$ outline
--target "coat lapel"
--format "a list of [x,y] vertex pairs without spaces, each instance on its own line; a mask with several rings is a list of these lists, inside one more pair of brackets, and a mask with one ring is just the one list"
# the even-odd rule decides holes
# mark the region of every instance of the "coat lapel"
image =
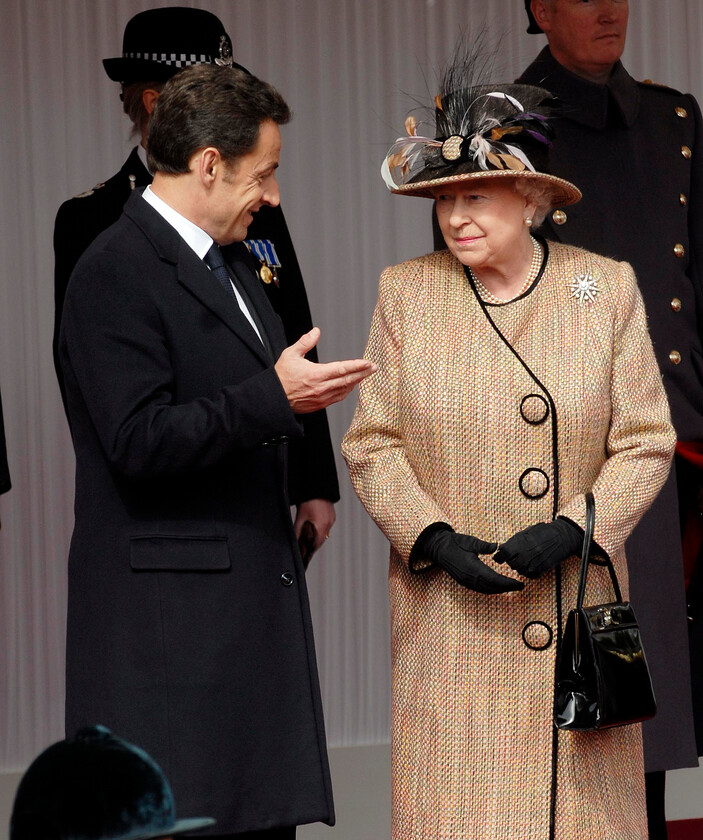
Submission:
[[[227,294],[203,262],[172,227],[141,197],[141,190],[135,191],[125,206],[125,212],[139,227],[152,244],[160,258],[174,266],[178,282],[215,315],[268,367],[271,363],[266,350],[238,305]],[[269,328],[269,318],[265,318],[259,309],[265,328]],[[255,304],[259,308],[259,296],[251,294]],[[271,308],[263,295],[266,306]],[[276,350],[278,345],[272,343]]]
[[287,344],[281,320],[271,305],[258,277],[258,265],[243,242],[236,242],[228,246],[222,247],[223,255],[242,284],[252,303],[255,308],[269,339],[276,360]]

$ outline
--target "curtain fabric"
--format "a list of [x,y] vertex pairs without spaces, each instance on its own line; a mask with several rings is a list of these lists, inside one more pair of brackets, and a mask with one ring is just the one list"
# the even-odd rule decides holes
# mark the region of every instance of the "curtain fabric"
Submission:
[[[53,322],[53,220],[60,202],[115,174],[133,144],[115,85],[105,76],[100,59],[120,55],[124,25],[135,12],[169,3],[140,0],[4,0],[0,41],[2,86],[0,132],[3,164],[0,168],[0,377],[13,488],[0,502],[0,770],[21,769],[48,743],[63,736],[63,669],[66,598],[66,560],[72,526],[73,452],[53,369],[51,346]],[[320,350],[323,361],[362,354],[382,268],[431,250],[430,201],[390,196],[378,174],[384,153],[402,129],[414,97],[431,102],[438,71],[462,33],[487,32],[489,42],[497,44],[496,81],[513,80],[543,45],[543,36],[527,36],[523,0],[250,0],[173,1],[214,11],[232,36],[235,60],[278,87],[293,109],[294,120],[284,128],[280,178],[282,202],[302,267],[315,321],[323,329]],[[342,496],[332,537],[313,562],[308,574],[330,744],[338,746],[385,742],[388,738],[390,693],[387,593],[387,545],[354,496],[340,458]],[[698,0],[632,0],[625,66],[635,75],[703,95],[703,4]],[[333,441],[338,445],[355,409],[353,397],[329,410]]]

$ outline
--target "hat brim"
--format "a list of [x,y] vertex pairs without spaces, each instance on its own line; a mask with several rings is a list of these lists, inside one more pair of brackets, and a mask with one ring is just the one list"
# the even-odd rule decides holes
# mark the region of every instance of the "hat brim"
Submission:
[[212,818],[191,818],[178,820],[170,828],[162,828],[149,832],[140,832],[132,833],[113,839],[116,840],[155,840],[189,832],[196,831],[214,825],[216,821]]
[[555,176],[528,170],[486,170],[488,171],[468,172],[439,178],[431,180],[420,181],[404,184],[392,189],[392,193],[435,199],[435,189],[442,185],[499,178],[529,179],[539,183],[549,189],[551,203],[554,207],[567,206],[578,202],[582,197],[581,191],[569,181]]
[[[136,81],[167,81],[183,68],[157,61],[146,59],[136,59],[120,57],[101,60],[107,75],[113,81],[130,83]],[[241,70],[249,75],[252,75],[246,68],[233,61],[231,67]]]

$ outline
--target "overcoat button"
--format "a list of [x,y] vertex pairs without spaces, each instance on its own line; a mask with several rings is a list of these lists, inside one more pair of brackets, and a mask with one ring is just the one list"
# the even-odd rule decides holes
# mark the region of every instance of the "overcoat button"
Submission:
[[692,156],[692,152],[689,146],[683,145],[681,148],[681,152],[682,156],[686,159],[690,159]]
[[685,249],[683,245],[679,243],[674,245],[673,251],[676,257],[681,258],[685,255]]
[[553,632],[550,626],[544,622],[540,621],[531,621],[524,626],[522,632],[522,638],[525,645],[530,649],[539,651],[547,649],[551,644],[553,640]]
[[687,198],[685,194],[684,193],[680,193],[679,197],[679,201],[682,206],[686,206],[687,202]]
[[675,296],[671,301],[670,306],[671,304],[671,309],[675,312],[679,312],[682,307],[682,303],[680,299]]
[[281,574],[281,581],[284,586],[289,587],[293,585],[294,581],[294,575],[290,572],[285,572]]
[[547,493],[550,485],[550,480],[546,473],[542,470],[538,468],[531,468],[524,471],[519,480],[519,487],[524,496],[530,499],[540,499]]
[[689,115],[686,109],[682,107],[676,107],[675,112],[680,118],[685,118]]
[[669,359],[672,364],[677,365],[681,362],[681,354],[676,350],[672,350],[669,354]]
[[552,218],[555,224],[559,225],[563,225],[567,220],[567,214],[562,210],[555,210],[553,214],[552,213]]
[[538,394],[529,394],[523,398],[520,404],[520,412],[523,419],[528,423],[534,425],[538,425],[542,423],[547,419],[549,412],[549,406],[545,398]]

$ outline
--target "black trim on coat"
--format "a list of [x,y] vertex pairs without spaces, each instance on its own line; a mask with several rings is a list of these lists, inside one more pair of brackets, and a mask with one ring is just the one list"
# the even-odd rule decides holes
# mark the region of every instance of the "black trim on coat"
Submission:
[[[553,487],[554,488],[552,518],[554,519],[558,510],[559,501],[558,427],[556,406],[549,391],[509,342],[495,323],[488,310],[488,304],[480,297],[469,267],[464,265],[464,272],[471,288],[487,320],[498,336],[533,380],[545,394],[551,408],[552,442],[552,451],[554,478]],[[555,840],[555,821],[557,786],[558,746],[558,730],[553,726],[552,737],[552,744],[549,840]],[[563,616],[561,570],[557,565],[554,578],[557,619],[555,670],[556,675],[563,634],[562,628]],[[542,277],[548,260],[549,252],[547,241],[541,237],[537,237],[544,251],[542,264],[535,280],[523,294],[513,300],[500,304],[491,304],[497,306],[503,306],[522,299],[532,292]]]

